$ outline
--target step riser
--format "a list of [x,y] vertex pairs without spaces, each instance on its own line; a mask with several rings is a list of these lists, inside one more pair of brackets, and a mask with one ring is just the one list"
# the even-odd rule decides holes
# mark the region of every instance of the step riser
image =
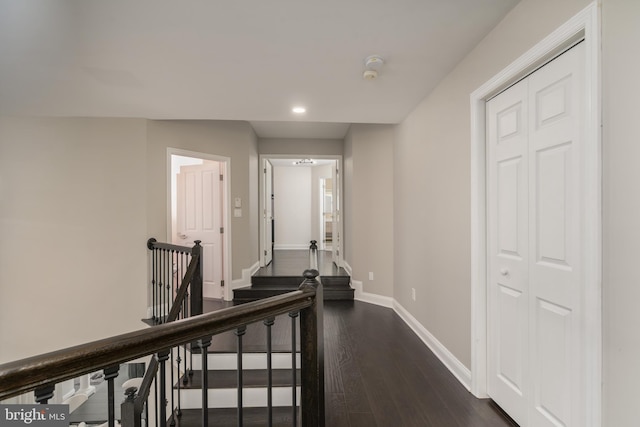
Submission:
[[[210,389],[208,392],[208,408],[230,408],[237,407],[237,389]],[[267,387],[263,388],[248,388],[243,390],[243,407],[266,407],[268,402]],[[191,389],[187,390],[181,390],[181,408],[186,409],[197,409],[202,407],[202,391],[198,389]],[[292,387],[273,387],[272,392],[273,406],[292,406]],[[300,401],[300,387],[296,387],[297,399],[298,405]]]
[[[290,292],[290,290],[262,290],[258,288],[241,288],[234,290],[234,302],[239,303],[248,302],[266,298]],[[324,300],[353,300],[355,291],[353,288],[336,286],[337,287],[325,287],[323,292],[324,294]]]
[[[237,355],[233,353],[209,353],[207,360],[208,370],[237,370]],[[245,353],[243,356],[243,370],[267,369],[267,357],[266,353]],[[292,369],[292,358],[291,353],[272,353],[272,369]],[[200,354],[193,354],[193,370],[202,370],[202,358]],[[300,354],[296,353],[296,366],[300,369]]]

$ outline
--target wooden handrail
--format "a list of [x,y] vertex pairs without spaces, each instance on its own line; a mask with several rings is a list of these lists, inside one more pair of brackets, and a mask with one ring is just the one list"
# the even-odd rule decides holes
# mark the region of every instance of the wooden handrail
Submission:
[[124,334],[0,365],[0,400],[5,399],[31,391],[46,385],[53,384],[87,374],[108,366],[116,365],[165,350],[175,346],[234,329],[240,326],[313,306],[317,294],[313,288],[308,286],[300,290],[277,296],[223,309],[218,311]]
[[183,246],[167,243],[162,242],[158,242],[155,238],[149,238],[147,242],[147,248],[150,250],[156,249],[160,249],[190,254],[192,253],[192,247]]

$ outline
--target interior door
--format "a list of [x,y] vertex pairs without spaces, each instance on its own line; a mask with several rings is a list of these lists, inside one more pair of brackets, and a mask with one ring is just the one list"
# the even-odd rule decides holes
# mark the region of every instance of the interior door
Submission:
[[332,175],[332,181],[333,185],[332,194],[333,203],[332,228],[332,261],[339,267],[341,263],[342,243],[342,228],[341,207],[340,203],[341,197],[341,179],[339,167],[339,162],[335,160]]
[[488,228],[489,279],[488,318],[488,347],[490,354],[488,361],[488,394],[522,427],[527,417],[528,379],[529,284],[528,265],[528,122],[527,83],[522,81],[488,103],[487,108],[489,205]]
[[215,161],[205,161],[204,165],[196,165],[182,166],[177,176],[177,220],[175,241],[185,246],[192,246],[195,240],[201,240],[203,249],[203,296],[210,298],[223,298],[223,261],[222,240],[223,236],[222,221],[223,209],[222,188],[223,184],[220,163]]
[[264,264],[265,266],[271,263],[273,255],[273,250],[274,242],[273,237],[275,224],[273,216],[273,167],[269,160],[265,159],[263,171],[264,173],[264,198],[263,227],[264,239],[263,237],[264,251]]
[[580,253],[583,197],[581,170],[576,166],[582,163],[581,132],[583,124],[583,79],[584,45],[579,44],[487,103],[488,193],[488,324],[488,391],[490,396],[522,426],[583,426],[584,392],[580,384],[584,357],[581,340],[581,329],[585,327],[581,311],[582,289],[580,283],[583,265]]

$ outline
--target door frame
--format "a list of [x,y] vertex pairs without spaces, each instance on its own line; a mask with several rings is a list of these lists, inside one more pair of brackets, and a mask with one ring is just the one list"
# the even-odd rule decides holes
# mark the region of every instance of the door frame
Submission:
[[487,397],[487,279],[486,146],[485,106],[486,101],[544,64],[580,40],[584,40],[586,53],[584,138],[585,150],[585,163],[581,165],[585,173],[585,196],[584,260],[584,327],[582,331],[583,353],[585,358],[584,385],[586,391],[585,418],[587,426],[601,426],[602,378],[602,183],[600,64],[600,11],[595,1],[588,6],[520,57],[473,92],[470,97],[471,118],[471,392],[477,397]]
[[[265,208],[264,203],[264,193],[265,189],[264,174],[262,170],[264,160],[272,160],[285,159],[298,160],[302,158],[324,159],[329,160],[335,160],[337,165],[338,170],[342,171],[342,155],[325,155],[303,154],[261,154],[259,157],[259,197],[260,204],[259,209],[259,232],[260,240],[259,244],[260,250],[260,266],[265,267],[265,259],[264,255],[265,245],[270,243],[264,241],[264,212]],[[343,255],[344,250],[339,250],[337,258],[333,260],[339,268],[344,266]],[[344,234],[343,231],[344,225],[341,219],[338,223],[338,230],[340,234],[340,239],[343,239]],[[336,182],[334,185],[342,186],[341,178],[342,172],[339,176],[339,182]],[[332,246],[332,254],[335,254],[336,248]],[[342,198],[342,191],[339,191],[339,197]],[[340,200],[340,206],[343,206],[343,200]],[[341,248],[344,244],[341,241]]]
[[175,148],[167,147],[167,236],[170,240],[173,232],[172,227],[172,220],[171,199],[172,195],[171,180],[171,157],[174,155],[197,158],[208,160],[216,161],[224,164],[224,181],[222,198],[224,202],[222,220],[222,226],[224,230],[222,241],[223,273],[222,278],[225,284],[223,292],[223,299],[229,302],[232,298],[231,274],[232,262],[230,255],[231,235],[232,230],[230,226],[231,208],[230,198],[231,192],[231,159],[227,157]]

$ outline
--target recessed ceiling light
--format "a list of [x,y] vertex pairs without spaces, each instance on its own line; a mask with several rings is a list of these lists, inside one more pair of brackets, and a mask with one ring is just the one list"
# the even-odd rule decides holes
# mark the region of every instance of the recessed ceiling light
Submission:
[[296,114],[303,114],[306,112],[306,108],[301,106],[296,106],[292,108],[292,112]]

